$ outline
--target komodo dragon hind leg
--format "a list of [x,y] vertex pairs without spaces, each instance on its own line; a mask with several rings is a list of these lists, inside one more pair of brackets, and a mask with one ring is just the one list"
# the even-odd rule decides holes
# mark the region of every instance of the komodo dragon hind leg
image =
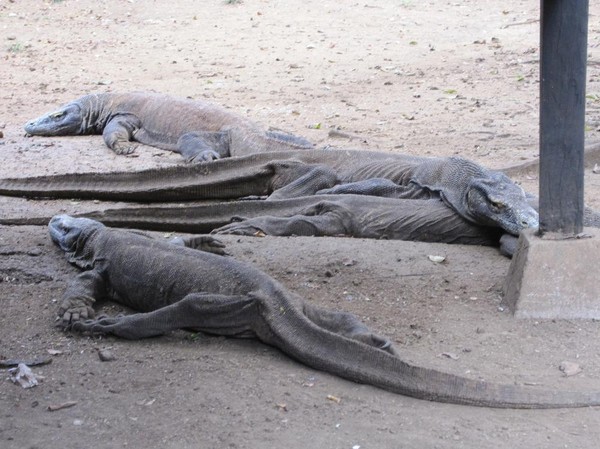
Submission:
[[[298,165],[273,162],[274,171],[277,173],[277,178],[272,187],[274,191],[267,199],[268,200],[293,198],[314,195],[320,190],[333,187],[340,181],[335,170],[324,165]],[[300,172],[304,173],[299,176],[296,174]]]
[[265,133],[270,138],[287,143],[299,148],[313,148],[314,146],[312,143],[305,139],[294,135],[283,132],[277,131],[272,131],[270,130]]
[[217,335],[245,337],[254,335],[252,331],[252,324],[258,320],[258,313],[255,300],[247,295],[228,295],[191,293],[178,302],[151,312],[76,322],[71,325],[70,331],[93,335],[110,334],[120,337],[133,340],[161,335],[167,332],[179,329],[190,329]]
[[390,340],[373,333],[352,313],[332,311],[320,308],[308,303],[304,303],[304,314],[315,324],[329,331],[361,342],[392,354],[397,354],[394,349]]
[[210,161],[230,156],[230,141],[228,132],[191,132],[182,135],[178,140],[176,146],[176,152],[180,153],[186,162],[194,163]]

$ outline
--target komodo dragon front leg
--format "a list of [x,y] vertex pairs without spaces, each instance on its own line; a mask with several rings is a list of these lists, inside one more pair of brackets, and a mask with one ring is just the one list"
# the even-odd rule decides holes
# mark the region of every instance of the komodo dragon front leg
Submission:
[[257,306],[254,300],[249,295],[228,295],[197,293],[191,293],[178,302],[147,313],[138,313],[130,315],[113,317],[103,317],[96,320],[78,321],[71,324],[70,329],[75,332],[95,334],[109,334],[128,339],[138,339],[156,336],[178,329],[189,329],[210,334],[241,337],[256,337],[252,329],[260,318]]
[[121,155],[130,154],[134,152],[137,145],[133,143],[135,133],[141,128],[142,124],[140,120],[133,114],[118,114],[110,119],[105,126],[102,135],[106,145],[117,154]]
[[[70,282],[64,294],[59,308],[57,317],[60,326],[66,327],[72,323],[95,318],[95,311],[93,307],[97,300],[104,299],[109,297],[109,293],[106,288],[106,283],[101,274],[97,271],[92,269],[79,274],[74,280]],[[198,236],[176,237],[170,240],[170,243],[177,246],[183,246],[219,255],[225,255],[224,244],[213,236],[199,235]],[[139,232],[139,235],[147,236]],[[71,261],[76,262],[73,258]]]

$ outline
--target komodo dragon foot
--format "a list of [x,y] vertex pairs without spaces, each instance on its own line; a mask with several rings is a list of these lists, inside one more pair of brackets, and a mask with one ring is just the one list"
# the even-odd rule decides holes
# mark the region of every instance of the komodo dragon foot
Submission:
[[114,152],[118,155],[129,155],[133,154],[136,150],[138,146],[138,145],[128,143],[126,144],[116,143],[112,148]]
[[212,150],[205,150],[185,158],[185,162],[192,164],[200,163],[209,162],[220,159],[222,157],[218,153]]
[[211,236],[205,235],[194,235],[196,236],[184,237],[176,237],[170,240],[169,243],[176,245],[188,247],[194,249],[219,255],[228,255],[224,249],[226,245],[219,240]]

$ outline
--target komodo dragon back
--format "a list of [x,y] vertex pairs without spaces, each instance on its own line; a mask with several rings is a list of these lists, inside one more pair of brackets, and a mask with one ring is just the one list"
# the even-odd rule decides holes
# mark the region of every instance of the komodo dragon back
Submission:
[[48,136],[94,134],[102,134],[106,145],[118,154],[127,154],[134,151],[136,142],[179,153],[189,162],[195,162],[262,152],[313,148],[312,144],[303,138],[279,132],[266,131],[250,120],[216,104],[195,100],[172,97],[167,95],[147,92],[113,93],[90,94],[73,101],[57,110],[30,121],[25,126],[25,130],[29,135]]
[[369,384],[397,393],[429,400],[469,405],[508,408],[546,408],[595,406],[600,404],[600,392],[572,392],[543,390],[533,387],[495,384],[463,377],[413,365],[402,360],[390,346],[389,341],[372,333],[354,315],[317,308],[290,291],[266,274],[248,265],[229,258],[173,245],[130,232],[109,229],[94,220],[64,216],[55,216],[48,225],[52,239],[79,267],[90,268],[70,284],[63,298],[63,309],[70,318],[69,310],[90,310],[90,305],[98,295],[113,292],[115,298],[126,305],[148,312],[112,318],[72,322],[69,326],[76,331],[109,334],[134,339],[158,335],[175,329],[186,328],[229,336],[253,335],[265,343],[275,346],[291,357],[314,368],[326,371],[356,382]]

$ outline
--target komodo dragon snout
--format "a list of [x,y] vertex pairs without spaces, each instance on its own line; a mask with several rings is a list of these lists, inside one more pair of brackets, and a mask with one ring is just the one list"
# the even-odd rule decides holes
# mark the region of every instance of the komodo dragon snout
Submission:
[[511,234],[518,235],[521,230],[528,228],[535,228],[539,226],[539,217],[537,211],[530,205],[522,188],[509,180],[504,174],[497,172],[492,172],[488,178],[477,178],[472,180],[467,191],[467,209],[477,222],[500,227]]
[[60,109],[37,118],[26,123],[24,128],[27,134],[41,136],[58,136],[82,134],[82,124],[85,123],[81,107],[77,104],[71,103]]

